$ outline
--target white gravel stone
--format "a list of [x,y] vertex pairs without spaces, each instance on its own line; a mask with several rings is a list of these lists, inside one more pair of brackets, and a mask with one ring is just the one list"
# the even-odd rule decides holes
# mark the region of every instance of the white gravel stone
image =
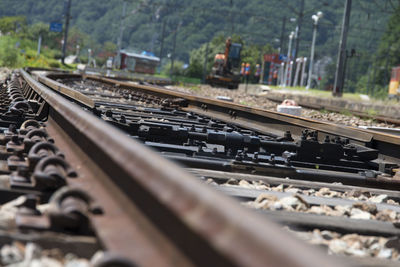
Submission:
[[33,243],[27,243],[27,244],[25,247],[25,255],[24,260],[27,262],[29,262],[33,260],[34,259],[38,259],[41,257],[42,249],[37,245]]
[[1,257],[1,262],[4,264],[10,264],[22,261],[23,259],[23,255],[19,249],[15,246],[11,245],[4,245],[1,249],[0,253]]
[[291,197],[285,197],[279,200],[279,201],[285,209],[286,208],[291,207],[291,208],[295,208],[296,206],[301,204],[300,200],[298,198],[290,196]]
[[91,266],[89,261],[85,259],[73,259],[75,260],[68,261],[65,265],[65,267],[89,267]]
[[350,218],[355,219],[370,220],[372,216],[371,215],[370,213],[366,212],[356,208],[351,209]]
[[389,259],[392,257],[392,251],[391,249],[383,248],[383,250],[382,248],[377,256],[378,258],[382,258]]
[[346,252],[346,254],[358,257],[364,257],[368,255],[366,251],[361,249],[357,249],[349,248]]
[[283,209],[283,207],[281,203],[279,202],[275,202],[274,204],[273,202],[272,209],[275,210],[279,210]]
[[302,107],[298,106],[294,106],[278,105],[277,107],[277,111],[281,113],[297,116],[301,116],[302,112]]
[[348,247],[346,242],[339,239],[334,239],[336,240],[332,240],[329,244],[329,251],[334,253],[337,254],[341,254],[345,252],[348,248]]
[[369,199],[369,201],[376,203],[381,203],[388,198],[388,196],[384,194],[380,195],[374,196]]
[[285,189],[285,192],[296,194],[301,190],[297,188],[287,188],[289,189]]
[[64,265],[60,262],[54,259],[46,257],[42,257],[41,259],[35,259],[27,266],[36,267],[63,267]]

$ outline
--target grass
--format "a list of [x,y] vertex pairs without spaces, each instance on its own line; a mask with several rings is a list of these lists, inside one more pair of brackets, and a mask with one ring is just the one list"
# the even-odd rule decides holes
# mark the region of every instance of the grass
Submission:
[[37,55],[37,46],[36,42],[27,39],[19,38],[15,36],[9,35],[4,35],[0,37],[0,66],[12,68],[31,67],[58,68],[67,69],[67,70],[76,68],[76,65],[63,65],[60,61],[55,58],[57,53],[60,53],[56,50],[42,47],[40,55]]
[[183,76],[173,76],[172,80],[175,82],[185,84],[197,84],[195,85],[201,84],[201,79],[196,78],[192,78]]
[[368,111],[367,109],[367,114],[372,117],[376,116],[377,114],[378,116],[378,111],[377,111],[374,109],[369,109]]
[[[315,89],[308,89],[308,90],[304,87],[288,87],[284,88],[279,86],[268,86],[272,89],[274,90],[278,90],[295,91],[304,94],[308,94],[319,97],[328,98],[334,98],[331,91],[326,91]],[[353,100],[358,101],[362,100],[361,95],[362,94],[344,93],[343,95],[343,99]]]
[[341,113],[340,114],[347,116],[350,116],[348,117],[353,116],[355,115],[351,112],[347,110],[343,110],[339,112]]

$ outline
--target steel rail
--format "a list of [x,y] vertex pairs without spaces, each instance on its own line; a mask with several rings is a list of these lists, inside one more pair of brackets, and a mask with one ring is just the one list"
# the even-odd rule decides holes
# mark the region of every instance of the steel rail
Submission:
[[[93,100],[89,97],[58,82],[48,78],[42,76],[38,76],[38,81],[50,87],[54,90],[63,95],[74,100],[83,105],[89,108],[94,108],[95,104]],[[76,77],[80,77],[79,75],[75,75]]]
[[[22,69],[21,74],[26,81],[50,106],[50,116],[58,125],[57,127],[65,131],[77,147],[81,147],[82,152],[93,160],[102,173],[101,178],[95,177],[87,187],[92,188],[91,193],[97,192],[96,198],[100,205],[104,206],[104,214],[116,214],[107,208],[122,206],[125,212],[118,214],[118,218],[111,223],[97,218],[97,229],[99,237],[110,250],[116,251],[144,266],[150,266],[156,260],[150,259],[175,250],[175,259],[165,258],[164,265],[185,266],[188,260],[193,265],[211,266],[339,266],[325,256],[289,236],[264,218],[240,206],[234,201],[209,188],[173,164],[111,126],[78,107],[36,81]],[[153,231],[152,245],[156,247],[157,253],[148,253],[142,248],[139,254],[131,248],[135,240],[127,240],[130,232],[138,231],[137,226],[132,223],[137,220],[132,211],[138,209],[145,215],[147,220],[159,231],[157,236]],[[112,228],[112,224],[120,221],[129,222],[122,228]],[[169,241],[169,250],[162,246],[160,239]],[[106,200],[111,201],[115,205],[107,204]],[[144,231],[151,226],[142,226]]]

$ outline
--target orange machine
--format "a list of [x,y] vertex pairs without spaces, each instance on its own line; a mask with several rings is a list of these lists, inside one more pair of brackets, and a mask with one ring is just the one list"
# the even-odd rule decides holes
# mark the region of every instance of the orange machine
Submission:
[[211,72],[206,78],[206,82],[212,86],[216,85],[226,87],[230,89],[237,89],[240,82],[240,55],[242,47],[242,44],[232,43],[230,38],[226,39],[225,53],[220,53],[215,55],[214,62]]

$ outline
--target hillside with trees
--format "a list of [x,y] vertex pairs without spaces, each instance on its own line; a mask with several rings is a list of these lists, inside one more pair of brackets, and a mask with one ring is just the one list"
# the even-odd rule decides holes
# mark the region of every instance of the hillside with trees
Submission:
[[[319,24],[316,53],[316,59],[329,58],[331,63],[327,67],[328,72],[323,77],[325,84],[332,82],[334,65],[336,60],[344,4],[342,0],[305,0],[303,16],[301,16],[300,7],[301,0],[223,0],[219,1],[205,0],[192,1],[186,0],[127,0],[126,16],[122,19],[122,10],[123,0],[111,0],[107,1],[89,0],[80,1],[72,0],[71,15],[71,30],[68,49],[73,54],[78,43],[81,48],[81,56],[87,55],[87,48],[91,48],[98,55],[115,51],[120,29],[121,18],[124,26],[122,47],[149,51],[159,56],[162,41],[164,46],[162,57],[167,62],[167,56],[172,54],[174,39],[176,32],[176,58],[184,63],[188,63],[201,54],[207,43],[212,41],[210,53],[215,53],[222,44],[214,45],[228,36],[239,36],[247,50],[243,52],[251,57],[259,57],[255,50],[260,53],[280,50],[287,54],[288,36],[302,20],[298,56],[309,56],[313,24],[310,16],[318,11],[325,13]],[[358,81],[374,71],[370,64],[377,59],[380,63],[387,53],[380,42],[389,19],[394,13],[399,3],[395,0],[370,1],[366,0],[355,0],[353,3],[348,42],[349,50],[354,49],[356,53],[353,58],[349,58],[346,87],[348,91],[360,90]],[[50,22],[63,22],[64,1],[54,0],[1,0],[0,5],[0,17],[9,16],[25,16],[27,25],[34,25],[38,29],[45,29]],[[44,45],[59,48],[62,37],[53,38],[44,38]],[[201,66],[195,65],[188,72],[193,76],[199,76],[198,70]],[[282,26],[285,22],[285,30],[282,36]],[[391,59],[387,69],[393,63]],[[32,41],[36,37],[31,36]]]

